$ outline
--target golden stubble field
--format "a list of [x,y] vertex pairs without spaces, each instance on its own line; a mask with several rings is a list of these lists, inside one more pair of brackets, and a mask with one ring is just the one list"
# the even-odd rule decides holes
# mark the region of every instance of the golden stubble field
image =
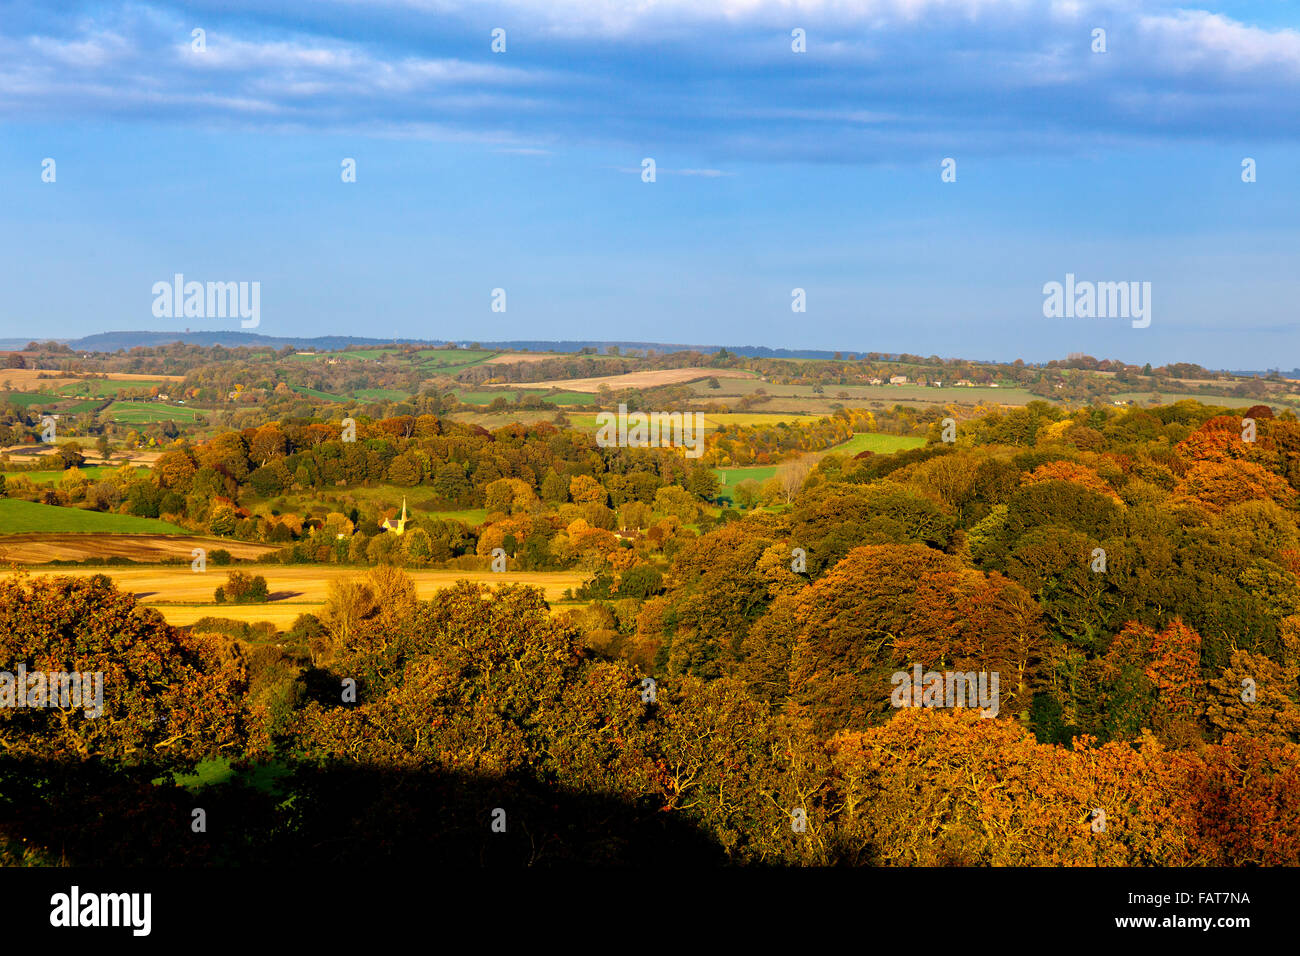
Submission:
[[613,390],[628,388],[647,388],[671,384],[679,384],[712,377],[721,378],[755,378],[754,373],[736,369],[678,368],[642,371],[610,376],[551,380],[538,382],[512,383],[512,387],[518,389],[543,389],[553,387],[568,391],[596,393],[603,384]]
[[[0,386],[23,391],[40,391],[47,388],[56,388],[88,378],[100,376],[84,376],[72,373],[35,369],[0,369]],[[141,381],[166,381],[177,382],[185,380],[183,376],[156,374],[124,373],[110,372],[103,376],[106,380],[127,383]]]
[[[157,609],[170,624],[183,627],[210,615],[251,623],[267,621],[286,629],[300,613],[317,613],[325,603],[330,582],[343,577],[361,577],[367,569],[321,565],[283,566],[242,566],[237,569],[266,577],[271,601],[265,604],[216,604],[213,598],[215,589],[223,584],[230,569],[209,565],[205,573],[194,572],[188,565],[121,568],[71,568],[33,569],[30,574],[84,577],[106,573],[120,589],[135,594],[141,604]],[[549,603],[562,599],[564,590],[582,585],[583,575],[575,572],[506,572],[408,569],[420,597],[424,599],[462,579],[496,586],[504,584],[527,584],[541,588]]]

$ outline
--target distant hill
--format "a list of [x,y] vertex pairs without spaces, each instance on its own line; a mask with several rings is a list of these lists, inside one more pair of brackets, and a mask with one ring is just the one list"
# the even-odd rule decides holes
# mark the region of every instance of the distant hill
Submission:
[[[114,352],[143,346],[154,347],[179,342],[203,346],[293,348],[326,351],[343,349],[349,346],[377,346],[403,344],[434,346],[444,345],[453,340],[432,340],[377,338],[345,336],[297,337],[276,337],[247,332],[223,330],[218,331],[168,332],[124,331],[99,333],[66,342],[74,350],[92,352]],[[612,345],[622,349],[653,350],[664,352],[692,350],[712,354],[723,348],[732,353],[748,357],[768,357],[822,359],[832,359],[836,352],[827,350],[774,349],[760,346],[730,346],[588,340],[580,341],[514,340],[493,342],[479,341],[480,346],[494,349],[544,351],[571,353],[590,347],[602,352]],[[12,340],[18,343],[13,348],[22,348],[29,340]],[[469,340],[454,340],[461,345],[474,344]]]
[[438,344],[409,339],[398,340],[345,336],[299,337],[276,337],[237,331],[148,332],[123,331],[99,333],[66,342],[73,350],[99,352],[114,352],[143,346],[154,347],[178,342],[202,346],[245,347],[266,347],[277,349],[289,346],[296,348],[315,348],[319,350],[340,350],[350,345],[369,346],[380,346],[393,343]]

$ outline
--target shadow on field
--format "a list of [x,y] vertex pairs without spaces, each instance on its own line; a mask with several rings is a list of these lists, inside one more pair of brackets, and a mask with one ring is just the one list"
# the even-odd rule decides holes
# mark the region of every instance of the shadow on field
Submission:
[[[397,771],[354,764],[322,768],[298,766],[277,781],[273,792],[233,781],[191,791],[175,785],[151,785],[148,774],[92,763],[69,764],[0,759],[0,865],[21,865],[27,848],[29,864],[89,866],[385,866],[393,864],[458,867],[717,865],[725,862],[721,848],[710,836],[678,818],[607,795],[557,791],[529,779],[494,779],[462,774]],[[194,809],[206,812],[206,833],[192,831]],[[504,809],[505,832],[493,832],[494,809]]]

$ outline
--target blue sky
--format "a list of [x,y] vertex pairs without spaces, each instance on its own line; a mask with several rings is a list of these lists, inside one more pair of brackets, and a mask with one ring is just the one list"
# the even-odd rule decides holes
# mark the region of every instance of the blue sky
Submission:
[[[870,0],[846,2],[538,0],[466,4],[445,0],[176,3],[0,3],[0,337],[74,336],[115,329],[238,328],[236,319],[155,319],[151,285],[178,272],[193,280],[261,282],[261,332],[498,340],[521,338],[634,340],[885,351],[1039,361],[1077,351],[1138,362],[1194,361],[1217,368],[1300,366],[1300,11],[1291,0],[1198,7],[1140,0],[1119,4],[1009,0]],[[1044,319],[1042,286],[1069,274],[1096,281],[1151,281],[1152,325],[1139,330],[1124,319]],[[342,158],[356,158],[357,183],[341,183]],[[791,313],[792,288],[806,289],[807,313]],[[957,160],[957,182],[940,182],[943,158]],[[1257,161],[1257,183],[1241,182],[1242,158]],[[506,289],[507,312],[490,311],[492,289]],[[656,160],[657,182],[641,182],[642,158]],[[506,29],[506,52],[491,52],[491,31]],[[805,30],[807,53],[792,52],[792,29]],[[1092,52],[1094,28],[1105,29],[1107,53]],[[56,160],[56,182],[40,180],[45,157]],[[193,29],[204,29],[206,50],[193,50]]]

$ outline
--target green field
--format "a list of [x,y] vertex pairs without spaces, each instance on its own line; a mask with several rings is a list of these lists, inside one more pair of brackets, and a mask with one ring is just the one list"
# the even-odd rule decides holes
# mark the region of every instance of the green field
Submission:
[[[58,482],[67,472],[59,470],[40,470],[36,471],[22,471],[2,472],[10,479],[21,477],[26,478],[37,484]],[[114,471],[117,469],[109,466],[91,466],[78,469],[79,473],[89,479],[98,479],[106,473]]]
[[393,389],[376,388],[374,389],[363,389],[355,390],[352,394],[355,398],[365,401],[399,401],[411,398],[411,393],[403,390]]
[[588,405],[596,403],[596,396],[588,393],[568,392],[553,393],[546,391],[504,387],[497,389],[488,389],[476,390],[464,389],[455,391],[457,399],[465,404],[488,405],[498,398],[504,398],[509,402],[513,402],[517,394],[522,394],[528,397],[539,397],[546,402],[559,405]]
[[0,534],[13,534],[35,532],[55,533],[176,534],[189,534],[183,529],[162,520],[117,514],[97,512],[74,508],[38,504],[17,499],[0,499]]
[[858,433],[848,441],[827,450],[839,454],[855,455],[863,451],[871,451],[878,454],[888,454],[898,451],[919,447],[925,444],[925,438],[917,436],[906,436],[877,433]]
[[[925,438],[877,433],[858,433],[847,441],[827,450],[832,453],[854,455],[862,451],[870,451],[880,454],[887,454],[925,445]],[[719,500],[734,501],[732,493],[738,483],[746,479],[753,479],[761,485],[776,475],[779,465],[713,468],[720,481]]]
[[319,400],[333,402],[345,402],[347,399],[343,396],[336,395],[326,392],[304,386],[295,385],[291,387],[293,391],[300,393]]
[[436,349],[417,352],[414,359],[422,368],[429,369],[436,368],[467,367],[471,365],[478,364],[500,353],[488,350],[459,349]]
[[333,489],[322,493],[294,493],[261,500],[271,503],[285,502],[279,510],[301,514],[324,513],[331,511],[345,511],[358,502],[376,503],[383,507],[400,508],[404,498],[407,503],[408,515],[413,518],[429,518],[460,521],[471,526],[479,525],[487,518],[487,510],[482,508],[451,510],[428,509],[427,504],[433,500],[427,488],[417,487],[409,488],[386,484],[370,487],[360,486]]
[[156,387],[167,393],[169,385],[179,386],[180,383],[169,383],[162,381],[120,381],[93,379],[88,379],[61,386],[58,390],[60,394],[67,396],[112,397],[120,392],[146,390]]
[[718,476],[720,484],[718,499],[734,503],[733,493],[736,485],[747,479],[752,479],[762,484],[776,475],[778,466],[772,465],[713,469],[714,474]]
[[193,423],[200,413],[191,407],[141,401],[115,401],[104,412],[112,421],[125,424],[142,424],[167,421],[174,421],[178,423]]
[[[1170,404],[1186,400],[1197,401],[1205,405],[1238,408],[1268,403],[1256,398],[1206,395],[1179,392],[1157,391],[1161,398],[1161,404]],[[1144,392],[1124,392],[1115,394],[1112,399],[1126,401],[1140,408],[1150,407],[1151,390]]]
[[471,527],[479,526],[486,520],[488,512],[484,507],[474,509],[467,509],[447,511],[420,511],[417,516],[434,519],[459,521]]
[[9,403],[25,408],[41,404],[52,404],[60,400],[60,396],[52,393],[8,392],[0,391],[0,404]]

